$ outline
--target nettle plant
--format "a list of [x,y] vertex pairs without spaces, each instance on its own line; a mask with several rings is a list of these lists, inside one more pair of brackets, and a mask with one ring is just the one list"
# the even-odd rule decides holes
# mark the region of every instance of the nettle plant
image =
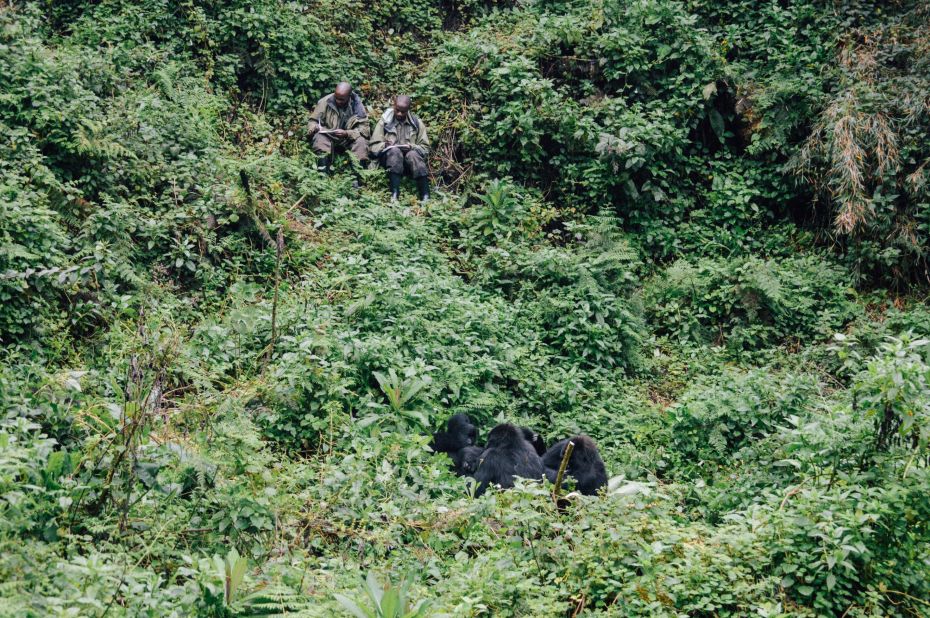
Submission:
[[[864,369],[854,378],[852,388],[854,411],[872,420],[875,424],[874,447],[877,452],[885,452],[895,444],[914,449],[914,454],[907,465],[912,464],[917,454],[925,452],[930,442],[930,367],[923,356],[930,340],[923,338],[915,338],[911,332],[900,337],[888,337],[872,358],[866,361]],[[853,362],[862,359],[855,346],[855,339],[838,334],[834,337],[841,345],[839,352],[841,357]]]
[[712,471],[718,466],[723,467],[738,459],[741,450],[777,431],[790,418],[805,414],[818,390],[816,381],[804,375],[773,375],[770,369],[761,369],[744,373],[731,370],[709,379],[702,380],[684,393],[669,411],[672,420],[671,432],[675,446],[675,457],[686,472]]
[[661,334],[669,334],[682,341],[723,345],[735,352],[750,351],[777,344],[812,337],[826,338],[855,316],[858,310],[853,302],[854,294],[847,282],[848,272],[817,255],[803,255],[779,260],[763,260],[757,257],[707,258],[695,261],[679,260],[648,286],[645,294],[650,320]]
[[481,237],[492,239],[509,237],[515,230],[515,220],[519,213],[520,204],[515,194],[513,184],[500,180],[492,180],[488,184],[484,192],[478,196],[479,203],[471,208],[467,216],[467,223],[472,234]]

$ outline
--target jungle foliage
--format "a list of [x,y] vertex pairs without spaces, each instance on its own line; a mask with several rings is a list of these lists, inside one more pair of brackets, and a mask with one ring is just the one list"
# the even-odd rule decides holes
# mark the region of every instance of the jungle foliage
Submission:
[[[930,239],[930,11],[923,2],[862,0],[416,0],[408,2],[242,0],[33,0],[0,4],[0,609],[0,616],[930,616],[930,307],[926,301]],[[389,204],[381,171],[363,171],[360,190],[342,162],[331,177],[319,174],[303,130],[307,108],[341,79],[350,79],[376,114],[395,92],[410,92],[435,144],[430,163],[439,189],[432,202]],[[613,480],[606,495],[554,503],[548,485],[529,482],[473,500],[469,485],[428,449],[429,435],[454,413],[466,413],[485,430],[503,420],[533,427],[550,441],[584,432],[596,441]]]

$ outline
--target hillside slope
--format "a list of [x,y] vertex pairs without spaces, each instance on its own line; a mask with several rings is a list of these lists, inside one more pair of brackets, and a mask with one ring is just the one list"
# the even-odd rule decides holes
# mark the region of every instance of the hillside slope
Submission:
[[[423,616],[930,616],[930,307],[926,302],[930,107],[928,13],[923,3],[613,0],[422,0],[406,1],[20,2],[0,7],[0,410],[0,616],[335,616],[373,603],[382,586],[404,591]],[[395,92],[410,92],[433,137],[434,200],[389,202],[382,171],[362,170],[359,190],[345,160],[331,177],[319,174],[302,127],[310,105],[342,78],[351,79],[376,114]],[[583,432],[596,441],[613,481],[605,495],[554,504],[550,484],[526,482],[472,499],[470,485],[428,448],[430,437],[454,413],[468,413],[486,434],[499,421],[531,426],[550,442]]]

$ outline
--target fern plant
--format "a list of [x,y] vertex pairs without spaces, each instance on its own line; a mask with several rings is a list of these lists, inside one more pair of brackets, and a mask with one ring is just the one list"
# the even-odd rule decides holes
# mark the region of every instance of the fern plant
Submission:
[[310,615],[309,611],[313,605],[312,600],[289,587],[282,585],[271,585],[252,592],[240,602],[241,608],[236,612],[236,616],[241,616],[269,618],[284,616],[295,618],[306,615]]

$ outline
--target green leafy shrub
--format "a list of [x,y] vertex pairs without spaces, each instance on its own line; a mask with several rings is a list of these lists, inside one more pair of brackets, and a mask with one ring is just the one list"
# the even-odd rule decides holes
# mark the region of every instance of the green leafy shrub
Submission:
[[[440,147],[463,153],[479,170],[539,184],[554,191],[563,205],[585,211],[614,206],[626,219],[645,224],[671,201],[679,208],[684,205],[675,195],[672,167],[681,163],[689,128],[700,122],[706,112],[702,88],[716,78],[717,67],[709,54],[710,38],[676,2],[642,2],[625,5],[611,3],[594,10],[584,5],[531,5],[486,21],[466,35],[446,40],[420,81],[427,112],[444,120]],[[668,96],[646,100],[646,92]],[[464,111],[449,119],[448,109]],[[444,143],[453,134],[456,143]]]
[[0,535],[28,537],[37,536],[53,541],[57,535],[56,528],[64,518],[73,500],[61,483],[61,477],[71,475],[79,456],[58,448],[55,441],[40,433],[36,423],[21,418],[16,421],[5,421],[0,432],[0,469],[4,470],[0,478],[0,513],[3,522]]
[[363,584],[363,588],[373,609],[369,607],[367,603],[358,603],[345,595],[337,594],[336,598],[342,607],[357,618],[416,618],[428,616],[429,603],[422,600],[414,604],[408,600],[409,580],[405,580],[396,586],[381,586],[371,571]]
[[525,319],[538,324],[545,342],[570,361],[594,367],[621,367],[632,371],[640,365],[640,347],[642,339],[642,310],[634,291],[637,271],[640,267],[639,255],[619,231],[613,218],[605,217],[569,227],[576,240],[568,249],[548,244],[532,247],[509,245],[483,255],[476,278],[483,285],[507,291],[522,302]]
[[772,526],[769,549],[775,574],[781,577],[781,586],[798,602],[826,614],[845,611],[851,605],[878,605],[873,599],[877,592],[886,595],[887,602],[911,604],[913,600],[926,598],[928,591],[927,581],[911,559],[920,544],[927,542],[928,534],[925,517],[930,505],[925,492],[918,487],[927,481],[926,470],[922,468],[911,478],[895,482],[886,487],[818,489],[800,489],[791,498],[790,509],[771,509]]
[[768,164],[722,150],[707,162],[706,174],[710,183],[698,187],[700,194],[693,209],[688,214],[687,221],[675,230],[675,244],[688,254],[721,255],[741,254],[750,251],[780,254],[790,248],[776,245],[777,236],[771,228],[775,218],[775,206],[788,198],[785,190],[779,186],[781,177]]
[[922,349],[930,343],[929,339],[914,339],[906,334],[903,338],[892,338],[880,347],[877,354],[868,361],[863,370],[853,379],[852,390],[856,411],[873,420],[875,427],[874,449],[878,452],[886,451],[894,443],[903,443],[918,452],[925,451],[930,445],[930,366],[921,355]]
[[629,306],[620,298],[593,285],[582,285],[564,290],[558,297],[541,297],[535,307],[540,313],[546,334],[546,341],[572,361],[585,363],[592,366],[618,366],[632,368],[637,365],[641,338],[641,321],[634,307]]
[[84,279],[85,270],[63,268],[62,250],[67,244],[65,232],[56,220],[55,215],[41,194],[30,188],[27,180],[0,168],[0,199],[5,204],[0,219],[0,237],[3,247],[0,257],[0,302],[3,308],[0,312],[0,341],[10,342],[38,329],[42,329],[59,321],[55,310],[61,295],[75,287],[68,284]]
[[790,338],[827,337],[853,317],[856,311],[852,292],[845,280],[845,271],[815,255],[765,261],[758,258],[705,259],[692,263],[683,259],[669,267],[661,278],[651,284],[646,293],[650,320],[660,333],[672,335],[680,340],[723,345],[736,352],[749,351],[784,342]]
[[539,199],[529,191],[520,189],[508,180],[491,180],[486,185],[483,192],[477,196],[477,202],[463,213],[463,222],[466,232],[463,236],[465,241],[486,244],[504,245],[510,242],[525,242],[539,237],[545,222],[545,213]]
[[311,350],[298,348],[293,351],[284,352],[279,362],[275,364],[271,391],[265,397],[260,422],[268,435],[285,444],[297,447],[305,451],[311,451],[320,447],[324,436],[332,432],[334,427],[341,425],[344,414],[343,402],[348,394],[347,387],[351,384],[344,376],[345,369],[338,364],[334,365],[325,358],[313,354]]
[[670,430],[675,446],[675,453],[682,466],[695,471],[703,467],[724,466],[736,459],[742,449],[773,432],[790,417],[804,414],[816,392],[816,383],[803,376],[772,376],[768,370],[762,369],[747,373],[728,371],[686,391],[670,411],[672,420]]
[[[813,359],[846,385],[865,368],[866,363],[871,359],[889,342],[890,338],[900,337],[902,333],[910,333],[909,339],[925,339],[930,337],[930,309],[920,303],[916,303],[900,308],[882,302],[876,308],[878,312],[868,312],[855,320],[839,337],[835,337],[831,345],[813,347],[805,351],[806,356]],[[930,349],[919,345],[912,351],[922,356],[925,362],[930,361]]]

